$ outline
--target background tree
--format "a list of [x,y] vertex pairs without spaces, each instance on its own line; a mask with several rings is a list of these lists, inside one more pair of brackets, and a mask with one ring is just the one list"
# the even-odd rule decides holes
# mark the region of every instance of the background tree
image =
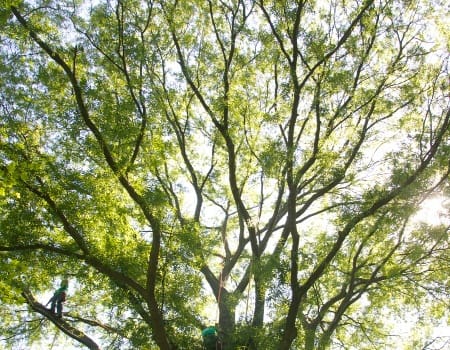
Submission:
[[[199,328],[215,319],[216,305],[224,350],[244,346],[254,349],[325,349],[335,346],[363,349],[390,343],[388,319],[409,317],[410,312],[440,320],[448,316],[449,220],[432,225],[417,225],[415,214],[427,197],[448,195],[449,165],[448,34],[445,30],[446,8],[441,2],[393,1],[159,1],[4,1],[0,7],[1,41],[1,88],[0,175],[2,180],[0,232],[2,320],[1,325],[5,346],[39,339],[48,325],[46,314],[25,295],[47,292],[61,275],[72,278],[71,309],[63,318],[107,348],[200,349]],[[426,340],[417,338],[412,346],[426,347]],[[26,300],[31,307],[28,312],[19,311]]]

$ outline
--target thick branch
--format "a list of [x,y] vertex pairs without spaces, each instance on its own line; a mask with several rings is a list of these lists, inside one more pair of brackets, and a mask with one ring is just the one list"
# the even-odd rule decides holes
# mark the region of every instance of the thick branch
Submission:
[[93,268],[108,277],[120,286],[134,290],[142,296],[146,296],[146,290],[138,283],[135,280],[124,274],[115,270],[97,258],[77,253],[63,247],[59,247],[51,244],[36,243],[36,244],[9,246],[0,246],[0,252],[19,252],[40,250],[77,259],[86,263]]
[[96,320],[91,319],[87,319],[73,314],[65,313],[65,318],[70,318],[76,321],[87,324],[91,326],[100,328],[104,330],[109,333],[114,333],[119,335],[124,338],[128,338],[126,334],[122,330],[102,323]]
[[[161,233],[158,220],[153,215],[149,207],[145,201],[129,181],[117,163],[100,131],[91,118],[85,103],[82,89],[74,73],[69,66],[61,56],[51,48],[49,44],[43,41],[21,14],[17,8],[12,5],[11,9],[14,15],[36,44],[42,49],[61,67],[68,78],[74,91],[77,105],[84,122],[92,132],[100,147],[108,165],[133,200],[140,208],[153,229],[153,239],[147,267],[147,292],[142,295],[146,297],[151,315],[155,340],[162,349],[170,349],[165,330],[162,317],[159,310],[155,295],[157,272],[161,242]],[[101,263],[100,267],[105,267]],[[100,263],[98,260],[94,262]]]
[[67,217],[64,213],[58,206],[54,200],[50,196],[50,195],[39,190],[24,182],[25,185],[28,189],[46,202],[54,213],[59,219],[63,223],[64,229],[74,240],[78,246],[82,251],[85,255],[89,255],[89,250],[86,242],[82,234],[72,225]]
[[368,208],[357,215],[341,230],[335,243],[327,255],[317,267],[302,286],[304,294],[313,284],[318,279],[322,276],[323,272],[339,251],[343,243],[352,230],[359,222],[375,213],[381,208],[390,203],[393,199],[397,197],[421,175],[427,168],[433,159],[446,133],[448,133],[448,129],[450,124],[450,110],[447,112],[440,129],[436,137],[435,141],[430,148],[427,154],[427,158],[423,160],[415,172],[408,177],[404,182],[404,183],[388,192],[382,197],[376,201]]
[[34,311],[39,313],[52,322],[58,328],[67,335],[88,348],[94,350],[99,350],[100,348],[91,338],[81,331],[73,327],[67,322],[53,313],[43,305],[37,301],[29,290],[23,290],[22,295],[25,299],[27,303]]
[[51,58],[55,63],[61,67],[66,75],[69,79],[75,95],[77,105],[80,113],[85,123],[94,135],[101,148],[107,162],[115,174],[119,173],[119,169],[100,131],[91,119],[83,98],[82,90],[78,81],[74,73],[71,68],[61,56],[61,55],[51,48],[50,45],[43,41],[21,14],[16,7],[12,6],[11,8],[12,12],[24,29],[26,29],[33,40]]

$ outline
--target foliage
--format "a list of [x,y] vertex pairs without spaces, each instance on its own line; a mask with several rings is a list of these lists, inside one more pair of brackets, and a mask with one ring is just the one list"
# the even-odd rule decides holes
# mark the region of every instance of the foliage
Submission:
[[7,1],[0,5],[0,255],[1,342],[8,349],[20,344],[45,344],[45,335],[52,329],[48,319],[24,307],[24,289],[44,299],[64,276],[72,281],[64,319],[95,338],[103,348],[142,349],[201,349],[200,329],[217,321],[224,349],[301,349],[410,347],[433,346],[419,336],[411,337],[411,344],[399,344],[386,335],[395,330],[393,321],[419,314],[416,335],[428,326],[424,320],[435,319],[437,324],[448,318],[449,230],[448,206],[437,223],[418,223],[416,212],[434,196],[449,199],[450,124],[448,66],[449,37],[445,29],[446,6],[438,1],[252,1],[248,0],[168,1]]

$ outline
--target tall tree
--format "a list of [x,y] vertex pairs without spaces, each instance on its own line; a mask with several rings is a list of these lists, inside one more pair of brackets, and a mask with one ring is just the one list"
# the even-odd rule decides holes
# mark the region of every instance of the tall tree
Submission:
[[[418,225],[414,214],[431,195],[449,196],[450,123],[448,65],[449,38],[445,28],[446,8],[441,1],[275,1],[228,0],[186,1],[98,1],[6,0],[0,6],[0,177],[0,252],[3,343],[11,347],[22,341],[34,342],[52,321],[79,345],[147,349],[200,349],[200,329],[217,316],[223,350],[246,346],[251,349],[328,349],[335,344],[367,350],[389,342],[388,325],[378,316],[384,312],[401,319],[413,311],[443,319],[448,311],[449,221]],[[71,278],[70,309],[61,320],[51,316],[33,296],[48,291],[63,275]],[[23,303],[31,307],[23,315]]]

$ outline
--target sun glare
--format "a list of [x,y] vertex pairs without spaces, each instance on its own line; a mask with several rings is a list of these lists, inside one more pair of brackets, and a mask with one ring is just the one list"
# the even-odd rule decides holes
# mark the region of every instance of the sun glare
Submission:
[[431,225],[439,225],[447,223],[448,225],[450,222],[450,212],[449,201],[443,196],[433,196],[423,202],[420,209],[414,217],[414,221],[419,223],[423,223]]

